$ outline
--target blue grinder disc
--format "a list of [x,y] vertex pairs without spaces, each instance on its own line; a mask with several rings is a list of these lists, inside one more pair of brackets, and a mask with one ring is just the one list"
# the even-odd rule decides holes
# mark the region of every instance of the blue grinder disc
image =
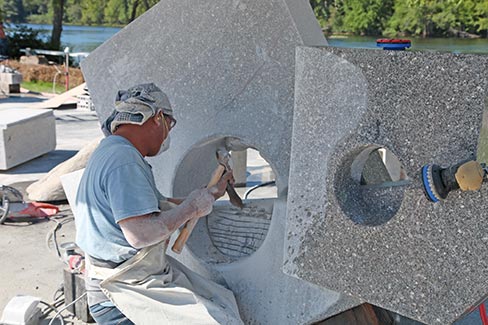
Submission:
[[433,165],[426,165],[422,167],[422,181],[424,190],[428,199],[434,203],[439,201],[443,198],[437,193],[433,180],[433,175],[432,173]]

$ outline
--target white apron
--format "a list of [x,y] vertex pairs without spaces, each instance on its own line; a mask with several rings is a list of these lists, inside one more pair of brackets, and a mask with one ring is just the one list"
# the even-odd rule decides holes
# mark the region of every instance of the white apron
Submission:
[[205,278],[190,270],[174,259],[166,256],[167,241],[142,249],[133,257],[115,269],[104,268],[92,265],[87,261],[87,271],[89,277],[103,280],[100,284],[101,289],[120,311],[136,325],[148,325],[163,324],[180,325],[199,324],[203,325],[218,324],[243,324],[240,318],[235,298],[231,291]]

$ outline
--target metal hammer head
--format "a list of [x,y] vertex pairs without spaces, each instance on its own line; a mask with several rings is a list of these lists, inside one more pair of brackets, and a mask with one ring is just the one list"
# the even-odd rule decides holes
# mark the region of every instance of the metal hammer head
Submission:
[[[234,188],[229,182],[226,189],[230,202],[235,206],[236,206],[242,209],[244,206],[242,200],[237,193]],[[231,157],[230,153],[224,148],[219,148],[216,153],[218,162],[222,165],[224,166],[226,171],[231,170],[231,168],[229,164],[229,161]]]
[[219,148],[216,153],[218,163],[226,167],[226,170],[230,169],[229,168],[229,161],[231,157],[230,152],[228,151],[224,148]]

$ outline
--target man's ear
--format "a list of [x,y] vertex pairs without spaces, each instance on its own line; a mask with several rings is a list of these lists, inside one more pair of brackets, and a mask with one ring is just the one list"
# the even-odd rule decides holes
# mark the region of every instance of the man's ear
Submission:
[[162,122],[163,124],[163,117],[164,119],[162,112],[158,112],[153,118],[152,116],[153,121],[159,126]]

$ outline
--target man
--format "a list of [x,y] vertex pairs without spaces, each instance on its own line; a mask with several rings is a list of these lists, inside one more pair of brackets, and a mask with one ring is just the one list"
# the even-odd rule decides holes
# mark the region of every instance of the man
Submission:
[[194,190],[186,199],[164,198],[157,189],[151,167],[143,157],[158,155],[169,147],[169,133],[176,123],[168,97],[152,83],[134,86],[126,91],[119,91],[116,97],[115,110],[103,124],[102,128],[107,136],[92,155],[84,173],[78,190],[75,208],[78,246],[86,253],[86,284],[90,311],[96,322],[102,324],[241,324],[234,296],[229,290],[196,274],[165,254],[170,235],[188,220],[205,216],[211,213],[213,202],[224,194],[227,183],[233,181],[232,172],[225,173],[214,187]]

